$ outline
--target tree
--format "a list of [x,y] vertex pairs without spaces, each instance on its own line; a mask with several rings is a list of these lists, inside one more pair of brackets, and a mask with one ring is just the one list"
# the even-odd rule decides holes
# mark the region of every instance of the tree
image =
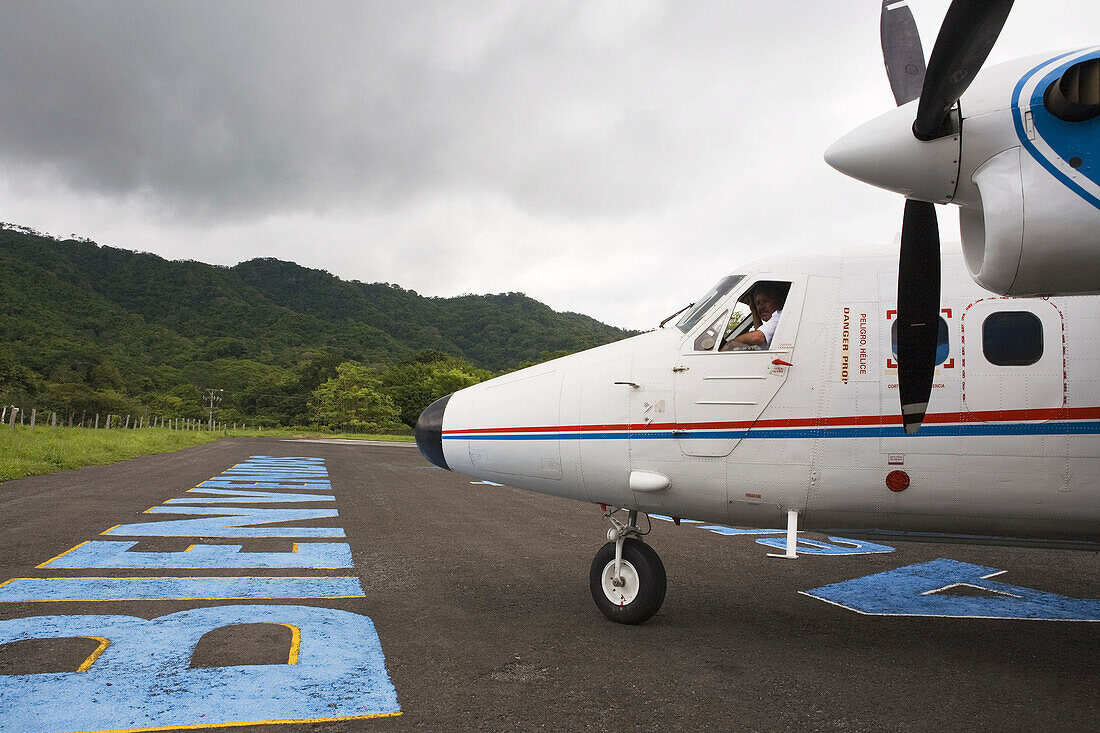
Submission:
[[93,366],[91,373],[91,384],[93,387],[119,390],[124,390],[124,383],[121,375],[117,367],[108,359],[103,359]]
[[400,410],[400,419],[406,426],[413,427],[423,409],[440,397],[488,379],[493,375],[487,370],[476,368],[464,359],[449,356],[437,351],[427,350],[383,370],[381,377],[383,388]]
[[40,382],[32,371],[18,362],[7,349],[0,350],[0,401],[8,401],[25,395],[34,394],[40,386]]
[[309,404],[312,417],[318,424],[335,429],[352,432],[389,432],[402,429],[400,423],[400,412],[390,396],[382,391],[381,382],[369,368],[355,362],[347,361],[336,366],[336,376],[322,383],[313,393]]

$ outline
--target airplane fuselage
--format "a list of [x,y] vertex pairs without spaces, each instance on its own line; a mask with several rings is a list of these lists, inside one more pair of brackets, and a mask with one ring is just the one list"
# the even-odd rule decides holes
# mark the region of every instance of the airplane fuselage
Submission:
[[[896,316],[897,264],[893,254],[765,260],[739,272],[740,278],[685,328],[673,323],[629,339],[514,372],[452,394],[446,403],[439,437],[447,468],[474,477],[582,501],[736,526],[778,527],[789,510],[799,511],[799,527],[855,536],[1086,545],[1100,543],[1100,379],[1100,297],[1001,298],[973,285],[959,256],[945,256],[937,372],[923,428],[905,436],[898,413],[897,368],[890,328]],[[718,350],[737,301],[763,280],[790,285],[772,345],[762,350]]]

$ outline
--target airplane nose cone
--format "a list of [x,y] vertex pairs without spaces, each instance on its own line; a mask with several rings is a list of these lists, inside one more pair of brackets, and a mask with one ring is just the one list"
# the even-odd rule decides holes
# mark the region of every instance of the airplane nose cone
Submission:
[[960,135],[950,135],[928,142],[917,141],[912,132],[912,121],[916,102],[911,102],[868,122],[845,135],[830,146],[824,154],[825,160],[831,167],[853,178],[918,200],[949,204],[954,196],[959,168]]
[[442,426],[445,409],[451,395],[447,395],[431,403],[419,416],[414,432],[416,443],[421,453],[428,461],[441,468],[451,470],[445,459],[442,443]]

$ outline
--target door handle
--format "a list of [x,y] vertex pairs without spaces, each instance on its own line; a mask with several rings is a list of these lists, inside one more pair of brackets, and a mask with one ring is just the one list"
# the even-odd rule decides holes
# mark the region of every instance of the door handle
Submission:
[[794,365],[779,358],[775,358],[770,364],[790,367]]
[[617,381],[613,383],[616,385],[624,385],[632,387],[634,389],[640,389],[640,385],[636,383],[627,381]]

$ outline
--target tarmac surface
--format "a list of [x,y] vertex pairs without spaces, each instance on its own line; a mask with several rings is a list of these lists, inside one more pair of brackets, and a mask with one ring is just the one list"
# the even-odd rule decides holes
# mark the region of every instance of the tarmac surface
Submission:
[[[962,582],[939,595],[945,609],[1000,597],[1076,618],[1098,613],[1100,557],[1096,552],[904,543],[877,554],[803,555],[797,561],[768,559],[759,535],[724,535],[699,526],[656,521],[647,540],[660,554],[668,574],[668,593],[660,613],[642,626],[623,626],[604,620],[589,595],[589,564],[606,539],[600,508],[486,483],[434,468],[411,446],[227,438],[189,450],[0,484],[0,643],[0,678],[0,731],[204,729],[279,731],[530,730],[745,730],[776,731],[1095,730],[1100,708],[1100,623],[917,615],[932,596],[883,573],[919,565],[949,574],[983,566],[1001,591]],[[310,518],[264,525],[270,536],[217,535],[217,506],[273,509],[319,509]],[[304,552],[321,542],[334,554],[298,567],[237,567],[206,545],[240,545],[257,559]],[[171,553],[203,567],[106,568],[114,561],[87,561],[92,548]],[[285,498],[233,494],[233,467],[271,461],[254,456],[298,458],[270,463],[274,486],[256,492],[299,493]],[[851,591],[854,604],[874,594],[897,615],[868,615],[804,593],[829,586]],[[139,522],[205,521],[202,531],[140,534]],[[309,466],[323,467],[330,483],[304,478]],[[887,578],[878,588],[846,583],[867,576]],[[202,484],[216,493],[187,493]]]

